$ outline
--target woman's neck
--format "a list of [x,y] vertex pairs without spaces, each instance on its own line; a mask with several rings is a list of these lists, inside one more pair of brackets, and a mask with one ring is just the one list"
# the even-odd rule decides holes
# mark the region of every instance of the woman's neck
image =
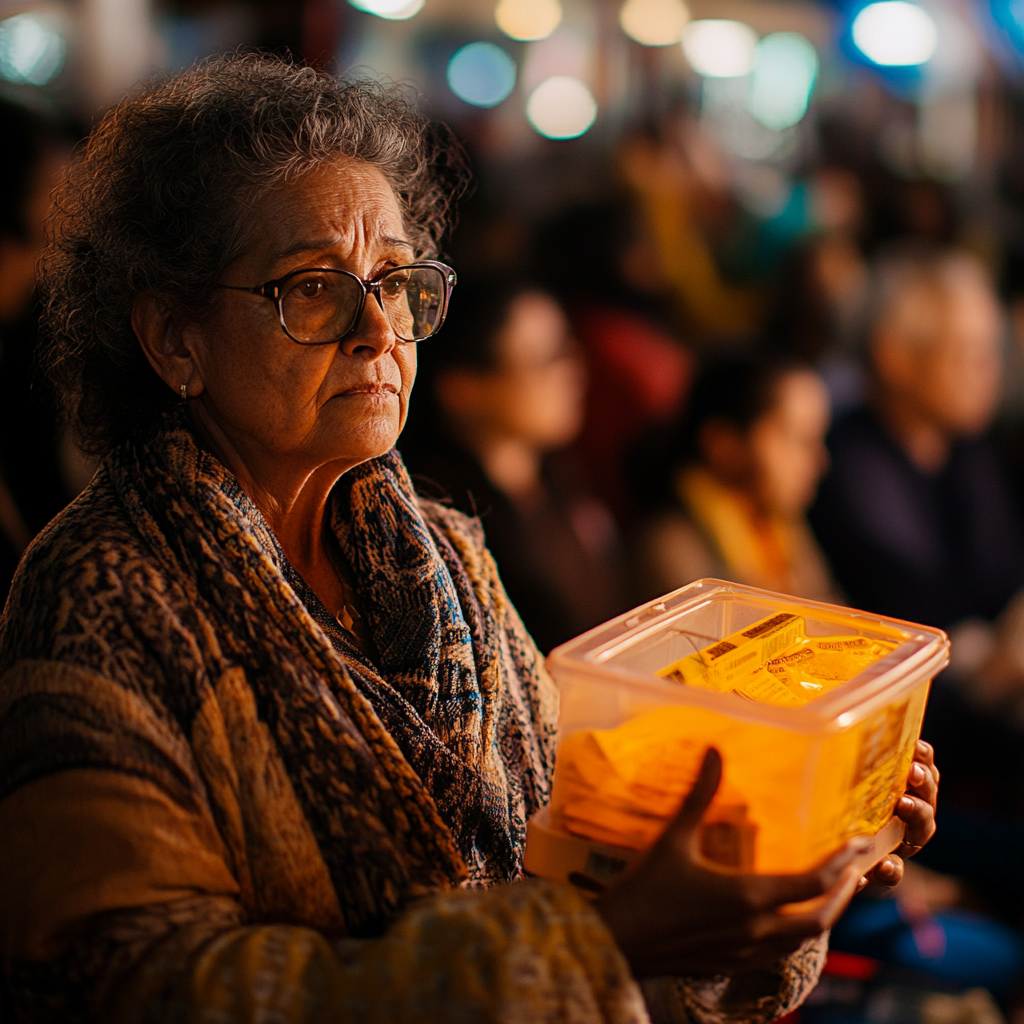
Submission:
[[203,443],[232,473],[255,504],[280,545],[286,557],[329,610],[334,611],[343,604],[344,592],[325,542],[325,526],[330,495],[337,481],[352,466],[334,462],[311,469],[291,460],[284,460],[253,449],[242,439],[232,438],[199,410],[195,410],[194,423]]

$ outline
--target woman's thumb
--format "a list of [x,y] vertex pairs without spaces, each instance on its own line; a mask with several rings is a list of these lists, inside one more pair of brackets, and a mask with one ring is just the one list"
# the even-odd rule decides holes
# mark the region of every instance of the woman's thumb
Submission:
[[669,829],[676,834],[693,832],[697,829],[704,814],[710,805],[719,787],[722,774],[722,761],[719,752],[713,747],[708,747],[696,780]]

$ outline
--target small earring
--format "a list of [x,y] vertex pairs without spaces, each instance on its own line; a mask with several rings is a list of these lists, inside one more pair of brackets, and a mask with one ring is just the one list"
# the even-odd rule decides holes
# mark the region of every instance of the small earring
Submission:
[[187,382],[180,385],[181,404],[187,404],[188,397],[187,390]]

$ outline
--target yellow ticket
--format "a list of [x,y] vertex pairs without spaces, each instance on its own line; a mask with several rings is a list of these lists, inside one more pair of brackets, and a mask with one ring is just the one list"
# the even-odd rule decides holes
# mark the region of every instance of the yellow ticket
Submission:
[[810,694],[803,696],[767,670],[761,669],[734,687],[736,692],[753,700],[773,706],[794,708],[803,706],[810,698]]
[[723,692],[733,689],[747,676],[758,670],[773,657],[804,637],[804,621],[802,617],[788,612],[777,612],[759,621],[663,668],[656,674],[691,686]]
[[808,699],[829,691],[849,680],[894,650],[897,645],[892,642],[863,637],[804,638],[766,664],[767,671],[793,692]]

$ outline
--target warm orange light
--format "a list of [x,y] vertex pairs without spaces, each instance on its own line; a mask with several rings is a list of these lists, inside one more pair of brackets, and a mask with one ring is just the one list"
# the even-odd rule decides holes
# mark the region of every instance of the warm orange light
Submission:
[[559,0],[500,0],[495,10],[495,20],[499,28],[511,38],[522,41],[533,41],[545,38],[557,28],[562,18],[562,10]]
[[683,0],[626,0],[620,11],[619,20],[623,31],[637,42],[650,46],[665,46],[680,43],[683,31],[690,19],[690,13]]

